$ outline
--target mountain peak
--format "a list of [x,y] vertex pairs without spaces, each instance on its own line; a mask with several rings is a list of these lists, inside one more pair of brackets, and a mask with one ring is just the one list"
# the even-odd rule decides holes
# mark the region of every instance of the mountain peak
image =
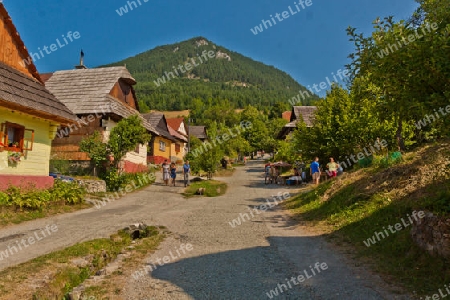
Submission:
[[[240,108],[249,104],[265,106],[270,106],[277,102],[286,102],[306,88],[298,83],[289,75],[273,66],[269,66],[215,44],[201,35],[188,40],[168,45],[159,46],[153,49],[110,65],[126,65],[133,76],[137,80],[136,91],[138,98],[144,107],[163,110],[177,110],[189,108],[194,98],[199,98],[205,101],[212,98],[227,99]],[[318,98],[314,95],[311,99]]]

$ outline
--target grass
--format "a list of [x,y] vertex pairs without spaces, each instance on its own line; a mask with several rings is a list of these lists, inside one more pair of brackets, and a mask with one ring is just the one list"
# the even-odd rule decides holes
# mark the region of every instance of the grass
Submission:
[[311,225],[321,228],[335,243],[351,247],[358,256],[376,271],[382,274],[390,281],[394,281],[401,284],[411,292],[421,295],[433,294],[450,281],[450,261],[441,257],[433,256],[416,246],[410,236],[410,226],[401,230],[391,234],[386,238],[369,247],[365,246],[364,241],[373,236],[375,232],[381,232],[383,228],[398,223],[414,210],[429,210],[436,214],[449,217],[450,213],[450,179],[445,177],[437,181],[431,181],[424,184],[420,175],[417,182],[408,184],[404,183],[412,180],[413,172],[409,172],[410,168],[417,167],[419,161],[408,158],[401,164],[388,169],[363,169],[347,176],[323,183],[309,192],[298,195],[286,201],[284,205],[294,213],[296,219],[305,221]]
[[186,188],[183,194],[186,197],[191,197],[195,195],[196,195],[198,189],[201,188],[205,188],[205,192],[204,192],[203,196],[210,197],[216,197],[225,194],[227,188],[227,184],[223,182],[214,180],[204,180],[206,181],[192,182],[191,181],[191,185]]
[[235,168],[230,169],[230,168],[225,169],[221,168],[215,172],[214,176],[221,177],[229,177],[233,175],[235,170]]
[[53,203],[47,207],[43,208],[39,210],[34,210],[28,209],[18,210],[11,207],[0,206],[0,228],[2,228],[12,224],[18,224],[27,221],[46,217],[58,214],[71,212],[91,207],[92,205],[87,203],[83,203],[74,205],[69,205],[62,203]]
[[[63,200],[55,202],[52,202],[45,206],[37,209],[25,208],[20,209],[10,206],[0,205],[0,228],[8,226],[12,224],[17,224],[28,221],[47,217],[59,214],[72,212],[92,207],[92,203],[85,202],[77,204],[68,204]],[[95,193],[85,194],[87,199],[101,201],[106,196],[115,194],[112,192],[101,192],[99,193]],[[139,186],[130,193],[136,192],[145,188],[154,183],[155,182],[150,180],[145,184]]]
[[[120,252],[126,247],[130,245],[132,241],[130,236],[120,231],[109,239],[99,239],[77,244],[66,249],[42,256],[25,263],[7,269],[0,272],[2,280],[0,284],[0,294],[5,297],[12,296],[16,299],[65,299],[66,294],[115,259]],[[140,257],[144,254],[154,250],[164,238],[164,234],[159,230],[163,228],[147,227],[147,237],[139,240],[133,245],[138,256]],[[71,263],[75,259],[84,259],[90,263],[83,267]]]

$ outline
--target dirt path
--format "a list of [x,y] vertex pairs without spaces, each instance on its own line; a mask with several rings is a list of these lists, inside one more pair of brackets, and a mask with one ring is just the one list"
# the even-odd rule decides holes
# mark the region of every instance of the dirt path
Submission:
[[[276,206],[265,211],[252,211],[253,217],[248,208],[263,204],[269,197],[273,206],[273,197],[286,192],[292,194],[298,190],[287,187],[273,185],[265,187],[262,176],[263,166],[257,162],[251,162],[244,168],[239,169],[233,177],[220,179],[229,182],[229,189],[226,194],[218,198],[199,200],[187,200],[189,209],[185,211],[185,206],[177,208],[184,211],[177,220],[172,220],[168,227],[175,235],[164,242],[159,250],[147,258],[148,264],[142,266],[140,275],[136,273],[130,277],[127,289],[121,294],[124,299],[270,299],[269,295],[276,299],[411,299],[406,296],[395,295],[388,292],[380,278],[373,276],[336,252],[320,237],[307,232],[299,226],[290,222],[286,213]],[[172,255],[184,244],[190,243],[193,249],[179,255]],[[246,220],[233,228],[229,222],[241,216]],[[300,284],[298,276],[303,274],[305,280]],[[167,263],[162,262],[163,257],[169,258]],[[270,290],[278,289],[278,296]],[[311,267],[316,271],[314,277]],[[319,271],[314,266],[317,262]]]
[[[264,204],[268,198],[273,206],[273,196],[295,193],[298,189],[276,185],[264,186],[262,174],[263,168],[262,163],[254,161],[236,171],[234,176],[220,179],[229,182],[229,189],[225,195],[217,198],[198,198],[184,199],[180,194],[182,187],[168,187],[157,184],[108,204],[100,209],[95,208],[28,222],[0,230],[0,252],[17,245],[16,240],[36,235],[42,239],[0,261],[0,269],[11,266],[79,242],[106,236],[130,224],[142,222],[152,225],[164,225],[173,233],[147,261],[153,263],[143,267],[142,275],[130,276],[127,288],[119,299],[269,299],[268,294],[277,299],[410,299],[405,296],[395,296],[386,291],[385,286],[379,278],[370,275],[336,252],[320,237],[309,233],[297,225],[290,223],[287,214],[277,206],[265,210],[248,210],[254,206]],[[42,237],[45,225],[57,225],[57,231]],[[231,221],[241,217],[246,220],[239,225],[231,226]],[[181,244],[193,246],[183,252]],[[299,283],[300,277],[303,273],[304,281]],[[277,288],[278,296],[271,292]]]

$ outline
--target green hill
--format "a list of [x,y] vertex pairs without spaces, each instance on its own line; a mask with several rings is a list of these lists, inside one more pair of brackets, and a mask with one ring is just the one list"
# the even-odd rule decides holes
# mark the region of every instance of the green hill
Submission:
[[[162,110],[180,110],[189,108],[192,99],[199,98],[205,101],[209,99],[229,99],[238,109],[250,104],[263,108],[267,108],[279,101],[284,102],[306,89],[286,73],[275,68],[254,60],[215,44],[202,37],[198,37],[174,44],[161,46],[107,66],[113,66],[126,65],[138,82],[136,89],[137,95],[141,105],[141,110],[155,109]],[[306,104],[319,97],[314,96],[303,103]],[[192,68],[187,72],[186,68]]]

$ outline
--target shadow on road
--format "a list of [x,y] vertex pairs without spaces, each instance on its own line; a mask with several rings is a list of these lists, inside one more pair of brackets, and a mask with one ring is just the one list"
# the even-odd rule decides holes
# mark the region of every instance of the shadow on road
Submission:
[[[276,288],[278,283],[286,283],[285,277],[299,276],[294,271],[286,268],[286,262],[270,247],[257,247],[248,249],[223,252],[184,259],[180,261],[162,266],[152,272],[152,277],[173,283],[194,299],[268,299],[266,292]],[[310,297],[302,298],[309,294],[308,288],[292,284],[293,288],[286,291],[281,295],[295,297],[290,299],[311,299]],[[278,238],[278,242],[290,244],[302,243],[296,238]],[[305,261],[305,267],[314,262],[309,257],[298,258]],[[273,243],[272,237],[268,242]],[[283,296],[276,299],[285,299]]]
[[[185,293],[195,299],[306,299],[362,299],[379,300],[385,299],[366,282],[360,279],[356,280],[354,276],[344,263],[331,257],[329,251],[322,251],[315,248],[322,243],[322,236],[304,237],[282,237],[276,236],[267,239],[271,246],[228,251],[184,259],[158,268],[151,273],[153,278],[169,282],[183,289]],[[305,270],[310,277],[302,283],[296,285],[291,282],[291,287],[287,286],[287,281],[300,275],[305,275]],[[317,263],[326,263],[328,268],[312,276],[311,269]],[[270,297],[266,294],[276,289],[279,296]],[[278,286],[282,284],[286,284],[281,294]]]

